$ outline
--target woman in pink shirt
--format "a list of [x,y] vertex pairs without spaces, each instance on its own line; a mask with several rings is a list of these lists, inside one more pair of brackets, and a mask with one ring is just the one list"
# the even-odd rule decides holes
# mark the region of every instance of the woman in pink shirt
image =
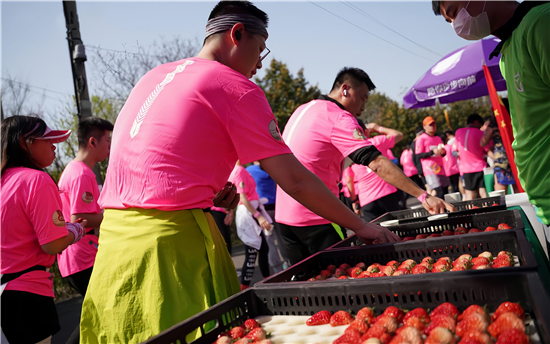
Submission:
[[62,213],[62,206],[57,187],[52,178],[42,170],[51,165],[55,157],[55,143],[64,142],[68,137],[71,131],[51,130],[41,118],[27,116],[15,116],[4,119],[1,124],[2,143],[1,178],[2,191],[1,204],[1,296],[2,312],[1,316],[2,342],[19,343],[50,343],[52,335],[60,330],[59,322],[54,301],[53,284],[53,277],[49,270],[55,260],[55,256],[70,245],[76,243],[83,236],[86,223],[66,223]]

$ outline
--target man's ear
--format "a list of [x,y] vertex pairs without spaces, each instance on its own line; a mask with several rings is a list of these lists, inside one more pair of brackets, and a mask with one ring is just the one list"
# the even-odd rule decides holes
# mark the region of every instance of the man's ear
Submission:
[[88,145],[95,148],[96,144],[97,144],[96,140],[93,136],[91,137],[90,137],[88,141]]
[[231,40],[234,45],[238,45],[240,40],[241,40],[244,33],[244,25],[241,23],[237,23],[231,28],[230,32],[230,36]]

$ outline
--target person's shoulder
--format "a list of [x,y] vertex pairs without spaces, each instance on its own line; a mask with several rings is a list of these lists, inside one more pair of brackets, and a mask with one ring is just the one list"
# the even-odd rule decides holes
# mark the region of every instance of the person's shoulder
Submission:
[[40,186],[45,185],[55,185],[55,183],[50,175],[43,171],[29,168],[21,167],[17,167],[8,169],[5,173],[10,172],[10,177],[17,179],[18,183],[30,185]]
[[532,26],[538,22],[538,21],[542,21],[547,22],[550,18],[550,2],[545,4],[544,4],[533,7],[524,17],[521,24],[525,24],[528,26]]

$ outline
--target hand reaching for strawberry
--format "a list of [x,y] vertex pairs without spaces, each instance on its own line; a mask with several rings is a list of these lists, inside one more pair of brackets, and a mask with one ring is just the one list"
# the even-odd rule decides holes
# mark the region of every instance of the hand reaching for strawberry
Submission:
[[399,242],[401,241],[399,237],[387,229],[381,226],[369,223],[365,223],[356,233],[357,237],[365,244],[376,244],[394,242]]

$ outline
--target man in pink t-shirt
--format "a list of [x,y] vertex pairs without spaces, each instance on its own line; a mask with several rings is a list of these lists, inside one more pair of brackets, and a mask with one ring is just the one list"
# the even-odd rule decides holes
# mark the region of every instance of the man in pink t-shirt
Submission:
[[451,189],[450,192],[460,192],[460,173],[457,158],[454,153],[457,149],[453,149],[456,145],[456,141],[453,130],[446,130],[443,135],[443,139],[445,140],[445,144],[444,148],[446,153],[444,157],[443,156],[445,173],[449,180]]
[[483,170],[487,165],[485,158],[487,152],[491,145],[492,129],[488,129],[484,132],[479,129],[483,126],[483,118],[478,114],[471,114],[467,120],[467,127],[458,129],[455,134],[457,150],[460,161],[459,169],[464,178],[464,187],[466,194],[465,200],[471,200],[475,198],[477,192],[481,198],[487,197],[487,194],[484,181],[484,174]]
[[[344,160],[347,156],[356,164],[368,166],[387,181],[413,195],[434,204],[438,212],[454,208],[440,199],[425,198],[424,191],[406,177],[398,167],[385,157],[380,152],[366,137],[356,118],[361,115],[370,92],[375,86],[365,72],[357,68],[344,68],[338,74],[329,95],[309,102],[298,107],[289,119],[283,134],[284,140],[302,164],[321,179],[334,195],[338,195],[338,183],[341,179]],[[324,249],[343,239],[328,220],[309,210],[297,202],[282,189],[278,187],[276,203],[276,220],[280,226],[291,263],[296,263],[319,251]],[[430,205],[424,202],[425,206],[433,211]]]
[[430,115],[423,120],[423,127],[425,132],[416,139],[415,144],[415,153],[421,160],[422,170],[428,186],[435,194],[438,197],[442,197],[448,193],[449,178],[445,174],[443,162],[443,157],[446,153],[442,146],[444,146],[441,138],[435,134],[436,130],[436,122]]
[[70,285],[82,295],[85,295],[93,267],[98,246],[98,237],[94,232],[94,228],[99,228],[104,216],[97,202],[100,194],[93,168],[96,164],[108,158],[109,154],[111,141],[110,134],[114,127],[109,121],[96,117],[90,117],[80,120],[77,132],[79,149],[75,158],[65,168],[59,180],[60,195],[63,205],[63,216],[73,222],[80,218],[87,220],[87,234],[77,244],[70,246],[58,256],[58,264],[61,275],[67,279]]

